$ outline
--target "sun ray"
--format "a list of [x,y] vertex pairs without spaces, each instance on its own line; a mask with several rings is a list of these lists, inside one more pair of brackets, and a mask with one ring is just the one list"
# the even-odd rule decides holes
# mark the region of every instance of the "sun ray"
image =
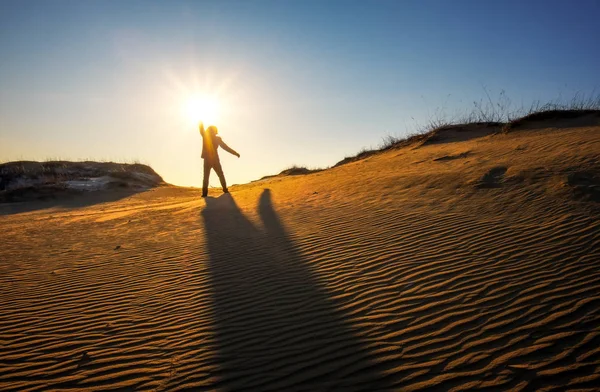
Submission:
[[210,66],[206,64],[201,68],[191,66],[186,69],[182,73],[173,68],[163,69],[166,91],[172,104],[171,111],[179,121],[179,127],[183,130],[197,129],[199,122],[203,122],[205,126],[214,125],[220,126],[222,121],[232,114],[231,104],[236,100],[239,94],[231,94],[237,81],[239,72],[214,73]]

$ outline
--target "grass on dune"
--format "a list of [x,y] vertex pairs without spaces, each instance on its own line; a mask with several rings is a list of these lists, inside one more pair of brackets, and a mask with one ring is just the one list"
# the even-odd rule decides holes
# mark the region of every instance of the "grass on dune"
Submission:
[[595,115],[600,116],[600,94],[587,96],[582,94],[576,94],[570,101],[564,102],[558,100],[543,104],[538,101],[527,107],[522,106],[515,110],[508,99],[502,91],[498,100],[494,102],[486,91],[486,101],[473,102],[473,107],[470,113],[449,120],[442,117],[430,119],[428,123],[418,131],[407,136],[397,137],[390,135],[385,136],[377,148],[371,149],[363,148],[355,155],[347,157],[336,163],[334,167],[360,160],[393,149],[397,149],[409,146],[420,146],[436,140],[444,131],[453,130],[463,130],[470,127],[495,128],[499,132],[508,132],[520,126],[540,121],[567,119],[588,115]]

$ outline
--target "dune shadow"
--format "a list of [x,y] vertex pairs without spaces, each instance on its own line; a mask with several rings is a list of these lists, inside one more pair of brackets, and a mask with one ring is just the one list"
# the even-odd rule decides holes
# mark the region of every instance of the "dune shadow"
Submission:
[[63,208],[82,208],[98,204],[117,201],[142,192],[146,191],[146,189],[116,189],[112,190],[89,192],[65,193],[59,193],[44,195],[35,199],[31,200],[12,202],[0,202],[0,216],[17,214],[56,207]]
[[208,269],[210,277],[220,372],[219,377],[225,390],[370,390],[387,388],[368,349],[358,336],[355,329],[339,309],[299,251],[273,208],[270,190],[264,190],[257,208],[264,227],[258,227],[245,217],[230,195],[207,199],[202,215],[206,231],[206,240],[210,258]]
[[147,190],[145,189],[141,190],[133,189],[116,189],[113,190],[89,192],[63,193],[48,194],[40,197],[36,195],[36,199],[23,201],[11,202],[0,202],[0,216],[16,214],[57,207],[64,208],[82,208],[102,203],[117,201]]

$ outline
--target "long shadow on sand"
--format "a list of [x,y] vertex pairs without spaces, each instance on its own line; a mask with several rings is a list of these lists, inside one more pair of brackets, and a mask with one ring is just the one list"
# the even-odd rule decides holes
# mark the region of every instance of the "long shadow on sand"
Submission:
[[210,255],[209,270],[213,296],[213,304],[221,382],[225,390],[371,390],[388,388],[370,357],[369,350],[360,340],[321,284],[288,235],[272,205],[270,191],[265,189],[260,198],[258,209],[264,228],[257,227],[242,214],[231,195],[224,195],[216,199],[208,197],[206,207],[202,212]]

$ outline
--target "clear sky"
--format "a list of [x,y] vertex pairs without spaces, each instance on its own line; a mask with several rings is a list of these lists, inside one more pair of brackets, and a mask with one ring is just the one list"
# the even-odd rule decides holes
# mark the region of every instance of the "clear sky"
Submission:
[[[349,1],[56,1],[0,0],[0,160],[92,159],[142,162],[149,164],[169,182],[179,185],[201,185],[200,137],[195,126],[183,114],[182,108],[195,93],[218,98],[220,110],[217,125],[224,140],[241,154],[241,160],[221,151],[222,161],[229,184],[242,183],[279,171],[294,164],[315,167],[329,166],[364,147],[376,146],[385,135],[401,136],[438,117],[467,111],[488,92],[495,99],[503,89],[513,103],[528,105],[534,100],[549,101],[579,93],[596,94],[600,85],[600,1],[457,1]],[[212,185],[219,183],[213,173]]]

